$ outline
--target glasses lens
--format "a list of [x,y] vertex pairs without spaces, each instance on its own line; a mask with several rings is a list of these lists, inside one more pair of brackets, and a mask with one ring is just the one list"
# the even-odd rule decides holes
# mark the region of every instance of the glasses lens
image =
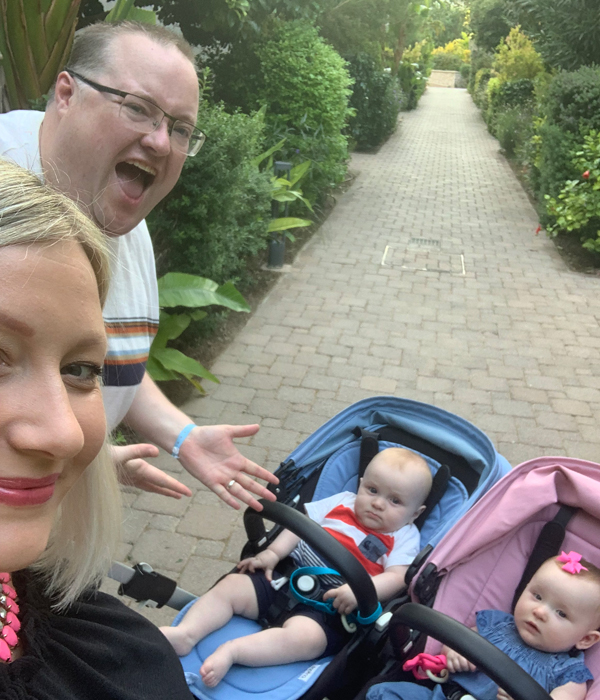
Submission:
[[196,129],[193,134],[190,140],[189,146],[187,152],[188,156],[193,156],[197,154],[205,142],[206,140],[206,135],[201,131]]
[[157,107],[146,101],[131,95],[127,95],[121,104],[119,115],[134,125],[137,130],[144,133],[150,133],[160,125],[163,117],[162,111]]

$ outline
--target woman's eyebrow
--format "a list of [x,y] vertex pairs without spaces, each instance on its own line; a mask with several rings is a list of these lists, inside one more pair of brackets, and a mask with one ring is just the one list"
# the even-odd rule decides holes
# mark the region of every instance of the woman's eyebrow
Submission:
[[8,329],[18,333],[26,337],[32,337],[36,332],[27,324],[5,313],[0,311],[0,325],[2,325]]

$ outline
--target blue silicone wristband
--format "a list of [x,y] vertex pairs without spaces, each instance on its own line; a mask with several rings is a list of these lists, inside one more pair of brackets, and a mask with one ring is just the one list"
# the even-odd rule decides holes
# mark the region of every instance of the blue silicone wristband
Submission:
[[195,423],[190,423],[183,428],[179,434],[175,442],[174,446],[172,450],[171,456],[175,458],[175,459],[179,459],[179,454],[181,446],[184,441],[192,430],[197,427]]

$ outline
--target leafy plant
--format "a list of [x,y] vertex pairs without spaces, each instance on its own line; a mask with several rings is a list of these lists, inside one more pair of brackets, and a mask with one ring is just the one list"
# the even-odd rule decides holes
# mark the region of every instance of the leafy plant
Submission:
[[552,80],[547,90],[543,106],[543,110],[548,119],[549,123],[557,125],[564,131],[575,133],[579,133],[581,129],[586,131],[600,129],[600,67],[585,66],[574,72],[561,71]]
[[38,100],[48,93],[60,69],[65,63],[71,47],[75,30],[80,0],[39,0],[35,2],[28,0],[0,0],[0,46],[1,64],[4,70],[9,103],[12,109],[28,109],[31,101]]
[[[293,189],[310,168],[311,162],[305,161],[290,169],[290,178],[281,177],[276,174],[271,178],[272,191],[271,198],[276,204],[272,211],[276,210],[277,216],[269,221],[268,228],[269,233],[280,233],[293,242],[296,238],[290,233],[290,229],[310,226],[314,222],[310,220],[287,216],[288,203],[301,201],[312,213],[313,209],[309,201],[304,197],[300,188]],[[273,154],[281,149],[285,140],[282,140],[252,161],[257,167],[266,160],[268,172],[273,171]],[[286,214],[283,218],[278,216],[280,202],[285,205]]]
[[[218,383],[218,379],[197,361],[174,348],[167,346],[168,342],[177,339],[188,327],[192,321],[200,321],[208,315],[200,308],[217,305],[236,311],[249,312],[250,307],[231,282],[219,286],[216,282],[196,276],[182,273],[169,273],[158,280],[159,302],[161,308],[159,328],[151,347],[146,369],[152,378],[159,381],[180,379],[184,378],[194,385],[202,394],[205,392],[199,380],[204,379]],[[162,309],[174,307],[191,308],[195,311],[170,314]]]
[[295,163],[311,160],[312,164],[303,183],[304,196],[314,204],[323,200],[327,192],[345,178],[348,155],[348,138],[342,132],[351,113],[348,106],[351,81],[342,58],[318,34],[315,28],[303,22],[276,23],[256,40],[233,44],[229,52],[214,62],[216,97],[224,100],[230,110],[238,107],[248,112],[265,107],[265,143],[271,145],[286,139],[278,157],[283,160]]
[[249,260],[267,247],[268,239],[267,228],[270,217],[272,185],[270,173],[260,171],[254,161],[263,151],[264,117],[260,114],[227,113],[223,105],[212,105],[205,101],[200,106],[198,123],[208,136],[206,142],[196,157],[187,159],[180,178],[173,190],[153,211],[148,218],[156,254],[159,274],[174,271],[200,275],[221,283],[227,280],[247,284],[250,280]]
[[459,71],[464,64],[468,64],[470,60],[469,39],[469,35],[463,32],[460,37],[449,42],[445,46],[436,48],[432,51],[433,67],[439,70],[452,70]]
[[349,132],[358,150],[371,149],[380,145],[395,131],[402,102],[402,94],[397,78],[383,71],[374,58],[364,52],[347,58],[349,70],[354,82],[350,105],[355,112],[349,121]]
[[522,32],[518,25],[512,28],[507,38],[502,40],[498,46],[493,66],[501,83],[502,82],[521,79],[533,79],[544,70],[543,60],[534,47],[530,39]]
[[107,15],[105,21],[110,22],[116,22],[128,20],[152,24],[156,24],[156,16],[154,12],[150,10],[139,8],[134,6],[134,0],[117,0],[116,4]]
[[561,231],[577,231],[582,239],[584,248],[595,252],[600,253],[600,132],[593,131],[584,136],[582,149],[576,152],[572,162],[574,167],[580,174],[579,178],[567,181],[557,198],[546,195],[547,208],[550,215],[556,219],[548,228],[549,235],[555,235]]
[[497,114],[495,121],[495,134],[501,146],[508,157],[514,157],[524,147],[531,136],[532,128],[532,116],[531,111],[526,104],[522,106],[516,106],[505,108]]
[[600,27],[600,5],[597,0],[513,0],[509,0],[508,7],[511,16],[524,27],[549,65],[569,70],[575,70],[583,65],[600,64],[600,43],[597,38]]
[[507,16],[507,5],[506,0],[471,0],[470,27],[474,33],[476,45],[485,51],[492,52],[497,46],[501,39],[507,36],[511,27],[511,23]]
[[257,45],[256,52],[261,64],[262,81],[255,99],[267,105],[265,123],[273,141],[286,137],[283,159],[290,161],[311,160],[313,164],[304,185],[306,196],[313,203],[322,200],[326,192],[341,181],[345,174],[345,164],[348,156],[347,139],[342,132],[351,113],[348,106],[352,82],[342,58],[318,36],[317,30],[305,23],[294,22],[278,26],[268,38]]

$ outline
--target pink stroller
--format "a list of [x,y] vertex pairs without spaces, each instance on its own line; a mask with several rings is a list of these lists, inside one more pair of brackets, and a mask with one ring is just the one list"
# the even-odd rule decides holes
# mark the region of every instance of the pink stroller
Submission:
[[[600,564],[600,464],[562,457],[543,457],[520,464],[497,483],[443,538],[412,578],[410,592],[412,600],[422,604],[407,603],[395,613],[390,626],[390,634],[399,663],[383,676],[368,683],[370,687],[379,682],[392,680],[414,681],[413,677],[397,670],[404,660],[423,649],[423,631],[430,636],[424,648],[428,653],[439,654],[442,641],[466,656],[517,700],[550,700],[549,694],[504,654],[467,627],[474,626],[476,611],[484,609],[496,609],[511,613],[515,601],[537,568],[548,558],[564,551],[576,550],[593,563]],[[587,700],[600,700],[600,643],[585,652],[585,661],[595,680],[589,684]],[[358,697],[365,698],[365,689]]]

